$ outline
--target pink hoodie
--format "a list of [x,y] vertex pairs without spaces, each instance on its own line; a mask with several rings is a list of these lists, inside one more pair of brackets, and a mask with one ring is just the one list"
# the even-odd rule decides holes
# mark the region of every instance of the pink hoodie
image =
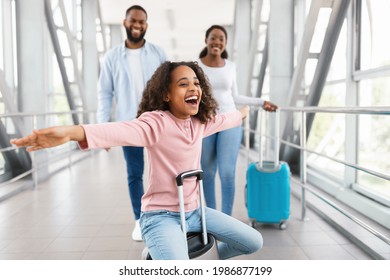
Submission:
[[[239,126],[243,120],[240,111],[235,111],[217,116],[212,120],[202,124],[195,116],[184,120],[176,118],[168,111],[155,111],[142,114],[139,118],[132,121],[99,124],[83,125],[86,135],[86,141],[79,143],[81,149],[107,148],[117,146],[142,146],[147,148],[149,165],[149,182],[148,187],[142,199],[142,211],[160,210],[179,211],[179,205],[175,177],[182,172],[200,168],[200,162],[202,139],[219,131]],[[184,195],[186,211],[192,211],[198,207],[198,193],[195,182],[195,178],[188,178],[184,184]]]

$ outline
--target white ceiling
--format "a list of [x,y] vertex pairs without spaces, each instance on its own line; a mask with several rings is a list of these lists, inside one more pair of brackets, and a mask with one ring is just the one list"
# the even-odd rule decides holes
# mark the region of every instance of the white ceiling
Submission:
[[225,25],[233,25],[234,17],[235,0],[145,0],[136,1],[126,0],[99,0],[101,9],[102,17],[105,24],[122,24],[127,8],[135,4],[142,6],[148,12],[148,22],[149,26],[145,38],[149,41],[159,45],[164,48],[170,60],[193,60],[197,58],[199,53],[204,46],[204,37],[206,29],[214,24]]

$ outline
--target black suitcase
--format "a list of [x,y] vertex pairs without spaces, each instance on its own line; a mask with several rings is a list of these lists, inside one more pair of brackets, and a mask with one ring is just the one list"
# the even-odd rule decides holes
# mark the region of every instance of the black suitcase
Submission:
[[[187,171],[177,175],[176,180],[177,185],[178,189],[178,193],[180,208],[181,223],[182,227],[183,233],[186,237],[188,246],[188,254],[190,259],[205,260],[219,260],[219,255],[217,246],[217,242],[215,238],[212,234],[207,233],[205,214],[205,205],[203,189],[203,170],[193,170],[191,171]],[[201,212],[202,232],[191,232],[187,233],[186,227],[184,206],[183,185],[184,179],[189,177],[196,177],[198,182],[199,188]],[[147,250],[146,246],[142,254],[142,259],[153,260]]]

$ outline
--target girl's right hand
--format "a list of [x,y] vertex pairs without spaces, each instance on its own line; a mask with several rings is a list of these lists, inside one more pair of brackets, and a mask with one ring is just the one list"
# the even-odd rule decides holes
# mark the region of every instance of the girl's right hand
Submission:
[[72,140],[79,141],[85,140],[85,136],[84,129],[80,126],[57,126],[55,127],[51,127],[39,130],[35,130],[32,134],[18,139],[11,139],[10,143],[19,147],[28,147],[26,150],[30,152],[35,151],[42,149],[58,146]]

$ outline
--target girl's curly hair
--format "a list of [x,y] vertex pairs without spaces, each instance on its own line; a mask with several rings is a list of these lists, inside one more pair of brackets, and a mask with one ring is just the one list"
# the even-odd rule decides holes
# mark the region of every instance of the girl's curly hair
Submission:
[[173,70],[180,66],[188,66],[194,71],[199,81],[202,91],[202,95],[198,113],[195,116],[203,123],[212,118],[216,115],[217,106],[217,102],[212,96],[211,87],[207,77],[197,62],[173,62],[167,61],[160,65],[147,83],[146,87],[143,93],[143,97],[138,109],[137,116],[138,117],[145,112],[159,110],[169,110],[169,104],[165,101],[169,90],[169,86],[172,81],[171,78],[171,74]]

